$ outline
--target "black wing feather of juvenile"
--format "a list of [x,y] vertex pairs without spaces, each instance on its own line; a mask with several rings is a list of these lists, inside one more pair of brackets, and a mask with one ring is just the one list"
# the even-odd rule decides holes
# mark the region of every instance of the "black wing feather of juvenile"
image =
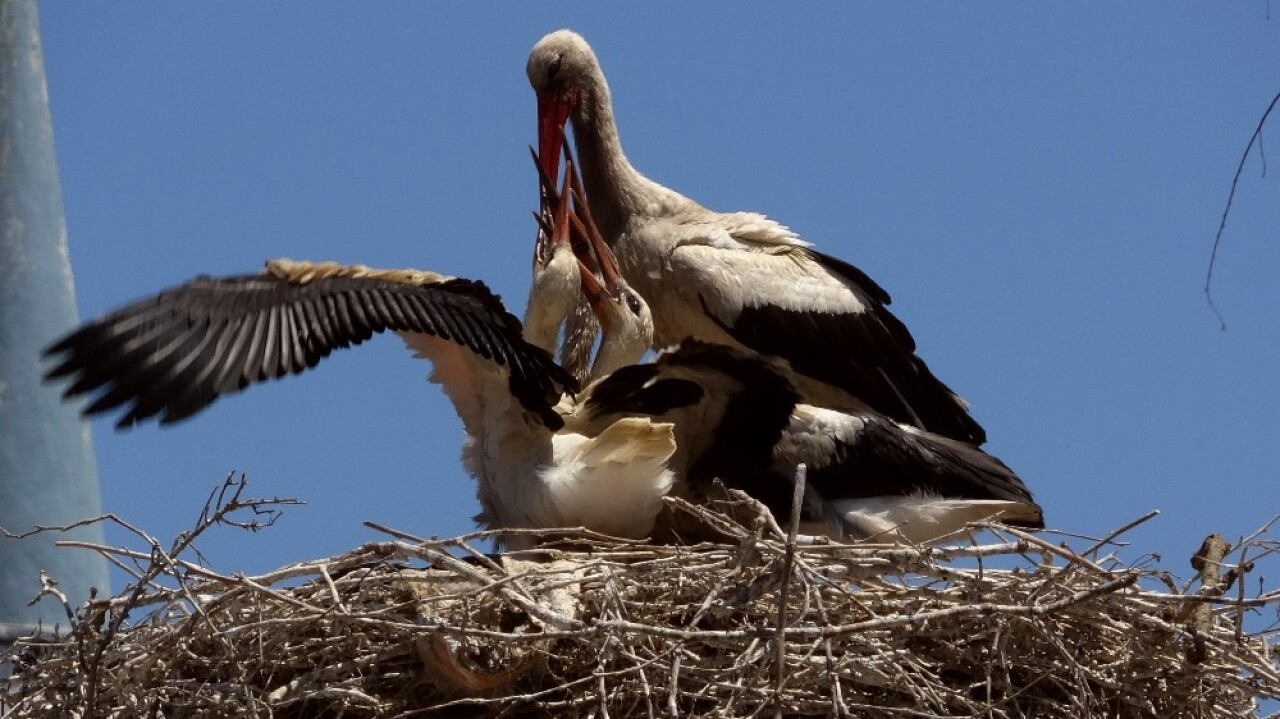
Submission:
[[85,413],[95,414],[126,406],[118,427],[157,417],[162,425],[190,417],[222,397],[254,383],[303,372],[337,349],[356,345],[383,331],[417,332],[446,339],[509,369],[509,388],[522,405],[554,430],[562,424],[553,407],[563,393],[577,391],[577,383],[546,352],[523,341],[521,323],[502,306],[501,300],[479,281],[452,279],[417,284],[373,277],[325,277],[301,283],[266,274],[219,278],[201,277],[92,320],[51,345],[44,353],[58,361],[45,377],[73,379],[65,395],[98,394]]

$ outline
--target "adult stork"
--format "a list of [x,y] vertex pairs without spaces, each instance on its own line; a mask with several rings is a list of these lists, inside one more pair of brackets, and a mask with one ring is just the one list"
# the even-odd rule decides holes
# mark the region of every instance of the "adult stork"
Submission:
[[[462,421],[466,436],[462,453],[465,467],[478,481],[481,526],[497,529],[582,526],[614,536],[646,537],[673,478],[665,464],[675,451],[672,426],[641,417],[623,417],[587,435],[567,429],[556,406],[579,385],[548,353],[523,339],[521,324],[483,283],[414,270],[381,270],[360,266],[272,260],[261,274],[219,278],[199,278],[96,318],[52,345],[46,353],[61,360],[46,376],[72,378],[65,396],[99,393],[84,411],[92,415],[126,407],[119,428],[158,416],[163,425],[193,416],[221,397],[266,380],[304,372],[336,349],[363,342],[383,330],[397,333],[417,356],[432,361],[431,381],[442,386]],[[548,256],[564,258],[576,223],[566,213],[571,191],[561,191],[548,241]],[[535,276],[534,295],[562,290],[563,276],[549,282]],[[554,296],[532,303],[536,311],[569,306]],[[566,262],[535,265],[535,272],[562,272]],[[512,536],[507,546],[526,546],[525,537]]]
[[912,334],[888,309],[890,295],[854,265],[816,251],[787,227],[753,212],[715,213],[638,173],[623,154],[606,79],[591,47],[576,33],[562,29],[540,39],[528,57],[527,75],[537,95],[540,156],[546,172],[555,179],[565,125],[571,120],[586,194],[593,214],[627,278],[649,304],[655,324],[657,346],[669,346],[691,337],[786,358],[806,401],[822,406],[873,410],[897,421],[978,446],[986,440],[983,428],[969,415],[966,403],[936,378],[918,355]]
[[[971,522],[990,519],[1028,528],[1043,528],[1043,512],[1021,479],[1001,461],[970,444],[925,431],[870,410],[830,409],[803,403],[786,363],[752,351],[688,339],[647,364],[635,364],[650,346],[652,325],[646,306],[619,273],[607,245],[595,243],[601,281],[584,279],[583,288],[603,326],[605,342],[593,368],[600,379],[591,384],[567,417],[568,425],[588,436],[626,417],[641,417],[674,425],[677,450],[667,465],[677,474],[673,492],[697,502],[707,499],[716,478],[760,500],[780,522],[790,521],[794,473],[801,462],[807,466],[807,498],[800,524],[807,533],[822,534],[841,540],[871,540],[923,544],[951,536]],[[659,517],[659,535],[694,539],[699,528],[666,514]]]

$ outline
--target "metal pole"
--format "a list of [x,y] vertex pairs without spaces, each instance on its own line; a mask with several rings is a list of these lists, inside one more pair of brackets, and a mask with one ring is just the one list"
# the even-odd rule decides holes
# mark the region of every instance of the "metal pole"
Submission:
[[[11,532],[25,532],[37,525],[62,525],[100,513],[100,498],[89,427],[79,419],[76,407],[62,403],[58,388],[42,384],[41,349],[78,322],[75,304],[35,0],[0,0],[0,525]],[[108,592],[106,562],[91,552],[55,548],[53,534],[42,534],[16,540],[0,537],[0,647],[40,625],[47,631],[68,625],[64,609],[48,597],[30,607],[26,605],[41,589],[39,573],[45,569],[76,607],[88,597],[90,586]],[[100,528],[75,529],[58,537],[102,541]]]

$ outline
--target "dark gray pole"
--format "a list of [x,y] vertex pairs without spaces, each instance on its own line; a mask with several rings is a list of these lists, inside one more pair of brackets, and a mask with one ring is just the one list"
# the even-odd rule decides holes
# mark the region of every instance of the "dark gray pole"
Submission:
[[[42,384],[41,349],[78,322],[71,274],[35,0],[0,0],[0,525],[11,532],[24,532],[37,525],[62,525],[99,514],[100,497],[89,429],[78,417],[76,407],[61,403],[59,389]],[[54,535],[44,534],[17,540],[0,538],[0,647],[42,622],[46,630],[67,626],[66,614],[56,601],[45,598],[32,607],[26,605],[40,590],[39,571],[46,570],[75,607],[87,598],[90,586],[107,592],[106,562],[89,551],[54,548]],[[99,528],[81,528],[59,537],[101,541]]]

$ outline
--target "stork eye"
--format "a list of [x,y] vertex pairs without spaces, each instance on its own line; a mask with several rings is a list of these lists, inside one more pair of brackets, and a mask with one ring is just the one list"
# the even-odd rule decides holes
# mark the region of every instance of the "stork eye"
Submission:
[[561,67],[561,57],[557,56],[555,60],[548,66],[547,75],[548,82],[553,82]]
[[624,296],[628,307],[633,314],[640,314],[641,310],[641,303],[638,297],[631,293],[626,293]]

